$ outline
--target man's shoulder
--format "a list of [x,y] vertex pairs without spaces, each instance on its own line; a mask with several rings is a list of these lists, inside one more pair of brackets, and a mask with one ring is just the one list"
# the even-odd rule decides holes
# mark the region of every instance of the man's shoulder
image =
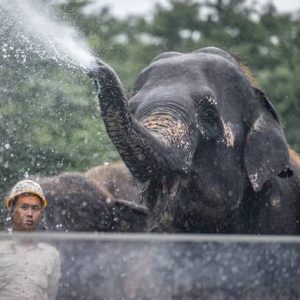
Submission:
[[15,245],[14,241],[13,241],[10,239],[2,239],[4,240],[0,240],[0,253],[11,253],[15,252]]

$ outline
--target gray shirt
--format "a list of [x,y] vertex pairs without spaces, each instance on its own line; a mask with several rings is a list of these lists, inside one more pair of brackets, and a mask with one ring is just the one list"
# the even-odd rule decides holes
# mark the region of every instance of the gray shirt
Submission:
[[60,275],[60,256],[58,251],[53,247],[47,244],[21,241],[0,241],[0,299],[11,300],[16,299],[47,300],[51,300],[55,299],[58,287],[58,283]]

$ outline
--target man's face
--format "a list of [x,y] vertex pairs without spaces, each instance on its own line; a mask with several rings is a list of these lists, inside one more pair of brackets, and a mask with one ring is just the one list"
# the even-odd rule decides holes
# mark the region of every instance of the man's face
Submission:
[[42,215],[43,209],[41,201],[38,196],[30,194],[26,194],[24,195],[20,195],[16,201],[12,214],[12,224],[13,230],[18,231],[35,231],[41,219]]

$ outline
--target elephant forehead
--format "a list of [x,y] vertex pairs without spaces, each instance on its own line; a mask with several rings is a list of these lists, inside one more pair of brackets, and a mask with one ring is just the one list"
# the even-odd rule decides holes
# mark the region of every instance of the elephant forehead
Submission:
[[156,66],[151,67],[148,71],[140,76],[137,81],[139,84],[139,89],[145,86],[148,87],[167,86],[178,85],[176,84],[183,85],[187,85],[198,82],[196,83],[201,84],[200,83],[205,84],[205,78],[198,66],[189,65],[178,63],[174,63],[170,64],[166,63],[167,64],[160,64]]
[[180,81],[187,81],[191,79],[199,81],[200,79],[204,80],[208,77],[214,76],[214,79],[228,73],[237,72],[238,70],[237,65],[221,56],[205,53],[193,53],[172,57],[168,57],[151,63],[146,69],[142,71],[137,81],[138,85],[142,85],[149,80],[155,81],[170,80],[176,78],[180,78]]
[[[249,81],[237,64],[217,54],[203,53],[192,53],[163,58],[154,62],[146,69],[142,73],[138,81],[139,90],[136,90],[136,98],[133,104],[136,102],[135,107],[139,107],[138,115],[148,105],[152,106],[157,103],[166,105],[167,101],[178,104],[191,114],[190,110],[195,106],[205,102],[199,100],[213,99],[213,103],[217,108],[219,113],[223,118],[225,122],[230,122],[234,124],[240,124],[243,117],[251,112],[251,106],[255,99],[251,85]],[[228,145],[233,143],[233,136],[230,131],[230,127],[226,127]]]
[[186,100],[188,94],[195,93],[201,93],[202,89],[206,89],[213,91],[214,97],[217,102],[229,102],[233,105],[237,105],[252,96],[251,93],[251,86],[247,78],[243,73],[236,65],[222,57],[216,56],[218,55],[202,54],[197,54],[183,56],[179,56],[162,59],[154,62],[145,70],[141,74],[137,81],[135,92],[136,94],[141,93],[149,96],[154,90],[169,95],[183,95]]
[[143,116],[155,113],[168,113],[175,114],[177,117],[190,118],[190,116],[194,114],[194,108],[191,96],[191,86],[180,83],[178,84],[171,83],[164,86],[145,87],[138,92],[134,97],[130,99],[130,104],[134,110],[134,114],[137,119],[145,118]]

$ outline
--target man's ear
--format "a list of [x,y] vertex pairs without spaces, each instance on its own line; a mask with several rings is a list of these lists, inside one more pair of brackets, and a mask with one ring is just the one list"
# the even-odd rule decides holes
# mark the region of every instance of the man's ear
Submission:
[[254,121],[246,138],[246,142],[244,152],[244,165],[249,179],[253,188],[256,192],[260,190],[266,181],[277,175],[281,177],[290,177],[293,173],[290,167],[290,160],[288,146],[283,132],[280,126],[277,114],[273,106],[262,91],[254,87],[254,91],[260,107],[258,117]]

